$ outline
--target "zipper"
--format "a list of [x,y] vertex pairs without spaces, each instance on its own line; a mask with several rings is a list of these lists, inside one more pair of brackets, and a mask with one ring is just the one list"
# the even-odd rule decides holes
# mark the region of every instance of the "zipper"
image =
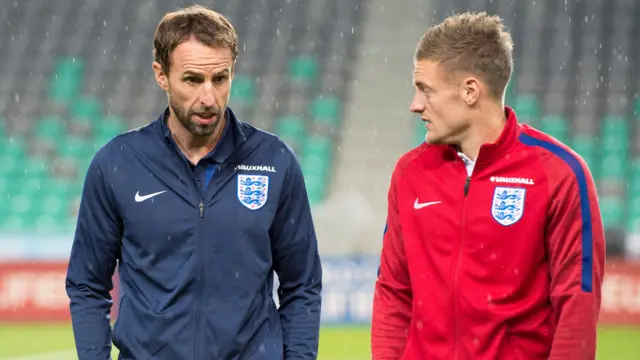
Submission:
[[464,196],[462,202],[462,206],[460,220],[461,218],[459,232],[460,236],[455,257],[455,266],[453,280],[453,308],[454,330],[454,354],[453,358],[454,360],[458,358],[459,341],[459,328],[460,330],[458,311],[458,284],[460,275],[461,263],[460,259],[464,241],[466,200],[470,187],[471,176],[467,175],[464,185]]
[[466,197],[468,194],[470,185],[471,177],[472,176],[467,176],[467,178],[465,182],[464,189],[464,196]]
[[[201,221],[198,221],[196,242],[197,264],[196,290],[195,307],[194,342],[194,351],[195,355],[194,357],[196,360],[200,358],[200,354],[201,350],[199,347],[199,338],[200,308],[200,297],[202,277],[202,260],[200,257],[202,253],[200,250],[201,241],[200,240],[200,225]],[[204,214],[204,202],[201,197],[199,205],[199,218],[203,220]]]

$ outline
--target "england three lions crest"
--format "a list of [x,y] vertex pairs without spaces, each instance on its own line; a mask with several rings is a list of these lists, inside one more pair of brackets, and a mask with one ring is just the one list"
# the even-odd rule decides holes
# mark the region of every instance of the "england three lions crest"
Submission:
[[237,182],[237,195],[241,204],[251,210],[257,210],[264,206],[267,201],[268,195],[269,177],[265,175],[238,175]]
[[506,187],[496,187],[494,193],[491,211],[494,219],[503,226],[509,226],[519,221],[522,217],[524,210],[526,189],[522,188]]

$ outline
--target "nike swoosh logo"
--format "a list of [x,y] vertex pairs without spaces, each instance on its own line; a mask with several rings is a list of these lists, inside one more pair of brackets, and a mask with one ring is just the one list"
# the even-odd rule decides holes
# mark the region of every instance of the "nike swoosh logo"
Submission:
[[136,192],[135,197],[135,201],[138,202],[142,202],[153,197],[161,194],[166,192],[166,190],[164,191],[162,191],[146,195],[142,196],[140,196],[139,192]]
[[433,205],[441,203],[441,201],[427,202],[423,203],[419,203],[418,198],[416,198],[414,205],[414,209],[419,209]]

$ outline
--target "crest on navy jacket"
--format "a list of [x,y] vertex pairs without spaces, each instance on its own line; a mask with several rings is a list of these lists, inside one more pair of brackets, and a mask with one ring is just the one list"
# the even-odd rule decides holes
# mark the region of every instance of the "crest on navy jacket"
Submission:
[[256,210],[262,208],[267,201],[268,195],[269,177],[265,175],[245,175],[239,174],[237,180],[237,195],[241,204],[251,210]]
[[512,225],[520,220],[523,214],[525,202],[526,189],[522,188],[508,187],[496,187],[494,191],[492,206],[491,210],[493,218],[499,223],[504,226]]

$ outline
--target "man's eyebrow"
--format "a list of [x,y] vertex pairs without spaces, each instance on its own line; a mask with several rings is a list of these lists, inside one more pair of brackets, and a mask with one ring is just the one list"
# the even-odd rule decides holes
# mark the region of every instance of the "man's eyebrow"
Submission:
[[228,71],[230,70],[225,68],[225,69],[214,74],[214,76],[227,75],[228,75],[230,71]]
[[189,76],[187,75],[201,77],[202,75],[202,73],[191,70],[186,70],[185,72],[184,70],[183,76]]
[[[202,77],[204,73],[193,70],[186,70],[185,72],[184,70],[183,76],[189,76],[187,75],[193,76]],[[229,74],[229,69],[224,69],[212,75],[216,76],[225,75]]]
[[416,81],[415,84],[417,87],[431,90],[432,88],[423,82],[421,81]]

